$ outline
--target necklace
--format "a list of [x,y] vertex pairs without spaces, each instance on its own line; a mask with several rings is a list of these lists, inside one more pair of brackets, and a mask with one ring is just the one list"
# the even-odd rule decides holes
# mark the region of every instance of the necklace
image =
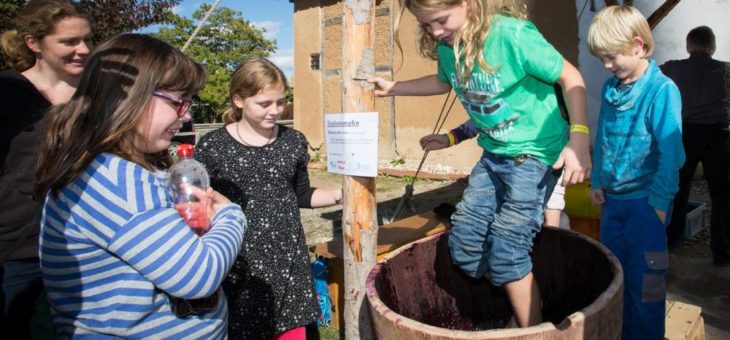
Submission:
[[262,147],[270,144],[274,140],[276,129],[276,125],[275,127],[271,129],[271,134],[267,141],[267,142],[262,145],[253,145],[246,142],[243,138],[239,131],[239,125],[238,121],[235,125],[236,129],[236,133],[238,137],[242,144],[246,146],[253,147]]

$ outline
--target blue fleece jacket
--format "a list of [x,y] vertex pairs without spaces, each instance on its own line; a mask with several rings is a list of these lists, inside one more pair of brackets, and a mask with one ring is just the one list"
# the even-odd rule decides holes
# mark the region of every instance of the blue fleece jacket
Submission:
[[678,189],[678,172],[685,160],[681,134],[681,98],[677,86],[660,71],[653,60],[649,60],[649,66],[643,75],[631,86],[622,85],[615,76],[607,80],[602,89],[602,99],[593,158],[592,189],[602,188],[607,196],[618,199],[632,199],[648,196],[649,203],[652,207],[667,212]]

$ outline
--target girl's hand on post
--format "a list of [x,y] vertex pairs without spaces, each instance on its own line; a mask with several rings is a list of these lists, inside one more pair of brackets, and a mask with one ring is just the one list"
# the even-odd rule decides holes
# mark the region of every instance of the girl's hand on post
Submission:
[[333,204],[341,204],[343,199],[343,193],[342,189],[335,189],[337,190],[332,190],[333,199],[335,203]]
[[389,96],[393,94],[389,93],[395,84],[395,81],[388,80],[378,77],[369,77],[366,81],[375,85],[374,94],[377,96]]
[[446,148],[450,146],[449,140],[446,134],[431,134],[421,138],[419,142],[423,150],[427,150],[429,151],[434,150],[438,150]]
[[606,202],[605,201],[605,197],[602,189],[594,189],[589,192],[589,196],[591,201],[594,205],[601,205]]

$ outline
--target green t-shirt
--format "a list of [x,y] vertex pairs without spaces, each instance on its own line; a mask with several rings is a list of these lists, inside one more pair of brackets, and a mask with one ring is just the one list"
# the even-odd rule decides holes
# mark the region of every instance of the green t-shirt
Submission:
[[438,47],[438,78],[443,82],[451,85],[479,132],[478,143],[484,149],[495,154],[512,157],[528,154],[549,165],[554,163],[567,142],[567,123],[561,116],[553,86],[563,69],[563,57],[537,30],[532,23],[514,18],[496,15],[483,47],[484,58],[495,71],[488,74],[475,65],[466,87],[460,85],[455,67],[455,58],[453,48],[442,41]]

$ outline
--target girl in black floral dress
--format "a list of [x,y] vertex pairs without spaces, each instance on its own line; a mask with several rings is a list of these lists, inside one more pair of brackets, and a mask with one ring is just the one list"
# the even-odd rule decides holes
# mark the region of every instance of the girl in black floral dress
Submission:
[[343,191],[311,188],[306,167],[309,160],[306,137],[298,131],[276,124],[277,117],[283,112],[288,85],[283,72],[267,59],[255,58],[243,62],[234,73],[230,88],[231,107],[222,115],[227,125],[204,136],[196,146],[195,157],[205,165],[211,177],[211,185],[243,208],[248,220],[243,247],[223,287],[229,303],[229,338],[237,339],[305,339],[304,326],[316,320],[320,310],[315,297],[304,233],[300,220],[299,207],[316,208],[340,203]]

